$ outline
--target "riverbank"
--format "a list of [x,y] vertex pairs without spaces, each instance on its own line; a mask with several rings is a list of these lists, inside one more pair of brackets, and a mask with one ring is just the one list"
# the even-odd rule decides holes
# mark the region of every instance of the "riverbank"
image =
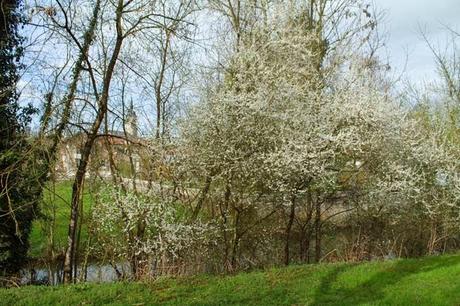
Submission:
[[121,282],[102,284],[81,284],[69,286],[28,286],[20,288],[0,289],[0,303],[4,305],[160,305],[420,305],[460,305],[460,254],[444,256],[354,264],[328,264],[293,266],[248,273],[243,273],[232,276],[201,276],[178,278],[165,278],[146,283],[125,283]]

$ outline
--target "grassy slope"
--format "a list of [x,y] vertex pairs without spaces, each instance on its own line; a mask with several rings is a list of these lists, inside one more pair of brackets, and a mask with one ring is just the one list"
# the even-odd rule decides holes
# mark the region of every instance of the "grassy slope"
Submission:
[[163,279],[147,284],[137,283],[83,284],[66,287],[28,287],[17,289],[0,289],[0,303],[7,305],[53,305],[57,304],[68,305],[96,304],[131,305],[244,305],[460,305],[460,254],[448,256],[357,264],[328,264],[304,266],[294,266],[260,272],[245,273],[234,276],[220,277],[203,276],[175,279]]
[[[41,205],[41,212],[45,217],[34,221],[30,238],[30,245],[29,256],[36,258],[44,257],[49,243],[50,234],[48,231],[52,230],[53,232],[55,250],[58,252],[64,250],[67,243],[67,238],[70,209],[70,203],[72,191],[72,182],[58,182],[54,187],[52,186],[44,190],[43,201]],[[89,211],[91,200],[89,193],[83,193],[84,213]],[[87,235],[85,223],[85,218],[83,222],[81,238],[83,246]],[[56,217],[54,225],[52,222],[54,213]]]

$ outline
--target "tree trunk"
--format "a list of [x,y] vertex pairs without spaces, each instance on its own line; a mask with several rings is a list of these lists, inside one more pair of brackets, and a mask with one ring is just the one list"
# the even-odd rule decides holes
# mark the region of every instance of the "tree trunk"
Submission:
[[[83,148],[81,160],[77,170],[76,176],[72,188],[71,210],[68,234],[68,243],[64,260],[64,283],[70,283],[73,278],[73,264],[75,260],[76,238],[79,213],[80,197],[82,191],[83,183],[86,172],[87,166],[95,138],[97,137],[95,133],[88,137]],[[101,120],[96,120],[96,125],[99,121],[99,126],[102,120],[102,117]],[[96,131],[97,134],[98,127]]]
[[312,192],[309,187],[307,195],[307,207],[306,218],[301,229],[300,248],[300,258],[302,262],[310,263],[310,244],[312,232],[312,225],[310,224],[313,216],[313,201]]
[[103,85],[102,94],[98,102],[99,108],[90,132],[83,147],[81,160],[78,166],[77,171],[73,185],[72,190],[71,210],[68,234],[68,243],[64,258],[63,279],[66,284],[72,282],[72,265],[75,256],[76,236],[76,232],[78,221],[79,203],[82,186],[93,145],[95,141],[102,122],[107,112],[107,107],[109,96],[109,90],[114,70],[121,48],[124,37],[123,35],[121,22],[124,4],[123,0],[119,0],[117,4],[116,15],[116,22],[117,36],[115,44],[103,81]]
[[228,208],[230,197],[231,195],[229,186],[227,185],[223,203],[219,202],[219,208],[222,221],[222,231],[224,242],[224,256],[223,260],[224,264],[224,268],[226,271],[230,271],[229,256],[230,250],[230,246],[228,234]]
[[[75,254],[72,265],[73,265],[74,279],[77,279],[77,274],[78,270],[77,268],[79,259],[78,256],[80,247],[81,239],[81,234],[83,218],[84,218],[83,211],[83,196],[81,193],[79,200],[80,200],[79,211],[79,216],[81,220],[78,224],[76,241]],[[81,191],[84,189],[84,180]]]
[[231,270],[235,272],[237,265],[237,256],[240,239],[239,231],[240,215],[240,210],[235,208],[236,216],[235,214],[234,229],[234,233],[232,250],[231,265]]
[[295,209],[296,203],[294,195],[291,200],[290,212],[285,234],[286,234],[285,238],[284,259],[284,263],[286,266],[289,265],[290,261],[290,240],[293,222],[294,222],[295,214]]
[[301,233],[300,244],[300,258],[301,262],[304,262],[309,263],[310,258],[309,253],[310,249],[311,231],[311,230],[308,225],[305,226],[308,228],[303,229]]
[[205,184],[200,194],[200,196],[197,202],[197,204],[193,210],[191,219],[194,221],[196,220],[201,209],[205,199],[209,191],[212,180],[211,174],[210,176],[209,174],[206,178]]
[[[83,43],[81,45],[78,41],[79,53],[73,69],[71,81],[69,85],[65,96],[60,103],[63,107],[62,114],[59,122],[56,127],[51,143],[48,148],[49,155],[48,153],[43,165],[43,169],[38,180],[40,185],[44,185],[49,178],[48,174],[54,170],[55,164],[58,156],[57,151],[59,145],[65,129],[69,121],[73,104],[77,90],[77,86],[81,76],[81,72],[85,70],[84,63],[89,63],[88,54],[90,47],[94,40],[95,32],[100,10],[101,1],[97,0],[93,10],[91,19],[88,28],[83,35],[84,39]],[[38,140],[40,143],[49,124],[52,117],[50,113],[51,112],[52,92],[47,97],[47,103],[45,113],[42,119]],[[66,31],[76,40],[76,38],[69,27],[66,27]],[[39,143],[37,147],[41,147],[43,144]]]
[[156,115],[157,119],[156,126],[156,138],[159,139],[161,134],[161,120],[165,111],[165,108],[162,109],[162,88],[164,80],[167,63],[167,58],[170,41],[170,31],[166,29],[166,38],[165,45],[162,49],[162,53],[160,73],[157,81],[155,85],[156,110],[157,114]]
[[319,262],[321,258],[321,240],[322,236],[321,231],[321,203],[317,200],[315,204],[315,262]]

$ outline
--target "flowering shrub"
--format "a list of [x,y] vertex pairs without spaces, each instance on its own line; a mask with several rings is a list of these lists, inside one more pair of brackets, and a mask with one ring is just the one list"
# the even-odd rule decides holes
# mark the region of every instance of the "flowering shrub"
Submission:
[[153,191],[146,192],[141,195],[130,191],[126,191],[110,186],[100,191],[92,212],[92,226],[97,242],[96,248],[105,253],[108,258],[113,261],[130,261],[131,265],[140,265],[147,266],[151,269],[161,261],[177,259],[184,255],[185,250],[190,250],[206,240],[207,235],[210,231],[210,227],[202,224],[186,224],[181,215],[181,208],[179,204],[160,198]]

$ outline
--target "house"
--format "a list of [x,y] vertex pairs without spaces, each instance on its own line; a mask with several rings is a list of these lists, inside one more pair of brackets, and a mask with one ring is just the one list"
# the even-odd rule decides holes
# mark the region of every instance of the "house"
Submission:
[[[96,138],[88,167],[87,175],[97,175],[103,177],[111,176],[110,165],[111,158],[119,173],[127,176],[134,171],[138,172],[141,164],[140,149],[145,140],[139,137],[138,132],[138,122],[137,115],[134,110],[132,101],[127,113],[122,131],[110,131],[106,134],[102,133]],[[57,178],[66,179],[74,176],[81,157],[81,152],[86,136],[84,132],[80,132],[65,137],[60,144],[55,171]]]

